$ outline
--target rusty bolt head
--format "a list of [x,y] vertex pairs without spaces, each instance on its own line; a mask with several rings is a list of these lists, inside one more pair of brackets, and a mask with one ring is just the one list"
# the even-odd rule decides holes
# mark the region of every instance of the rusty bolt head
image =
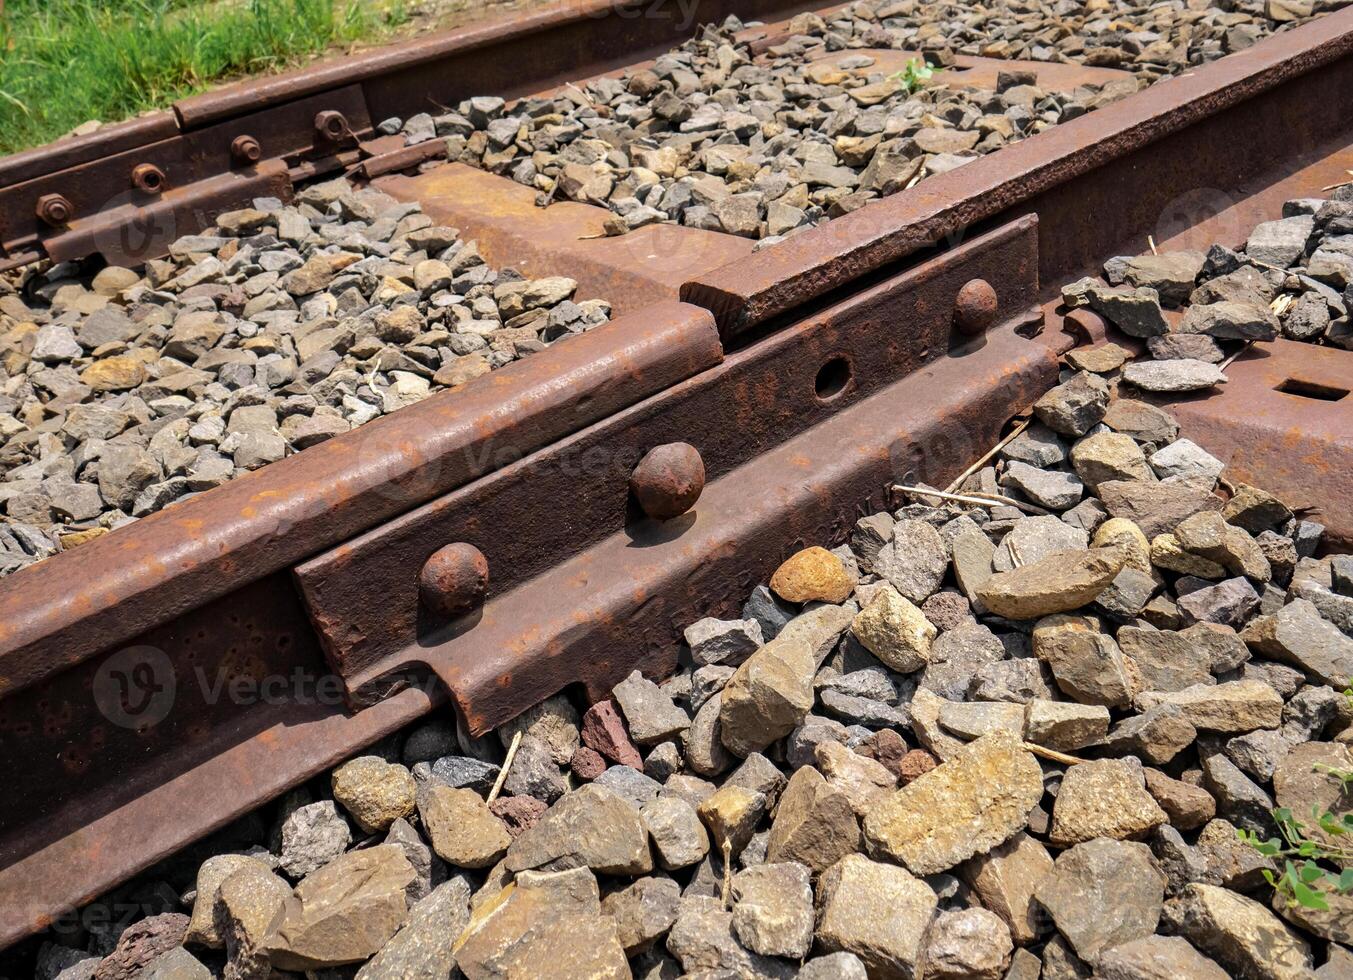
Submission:
[[658,446],[647,453],[635,468],[630,479],[630,488],[643,511],[651,518],[662,520],[673,518],[685,513],[695,504],[704,489],[705,475],[703,460],[695,448],[685,443],[672,443]]
[[165,190],[166,176],[163,170],[153,164],[143,163],[133,168],[131,176],[132,184],[137,190],[150,194],[157,194]]
[[231,146],[231,155],[237,162],[247,164],[257,163],[262,158],[262,148],[258,140],[249,135],[240,135],[233,140]]
[[344,115],[340,112],[333,110],[325,110],[316,114],[314,121],[314,126],[318,135],[330,141],[336,142],[344,138],[350,131],[349,125]]
[[955,324],[960,332],[968,336],[975,336],[981,334],[995,322],[999,304],[997,295],[992,286],[983,279],[977,278],[969,281],[960,289],[955,302]]
[[425,607],[436,615],[448,619],[463,615],[482,605],[487,593],[489,571],[485,556],[475,547],[466,543],[452,543],[434,552],[423,565],[419,577],[420,596]]
[[74,209],[68,199],[59,194],[47,194],[41,196],[36,203],[36,214],[39,219],[50,226],[57,227],[67,224],[74,215]]

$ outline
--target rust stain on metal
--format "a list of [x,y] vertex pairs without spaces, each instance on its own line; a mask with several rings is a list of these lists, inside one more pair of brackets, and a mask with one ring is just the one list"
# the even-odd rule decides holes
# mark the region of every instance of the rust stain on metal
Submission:
[[995,322],[999,307],[999,302],[996,292],[989,283],[982,279],[978,278],[967,281],[961,288],[955,300],[955,324],[959,331],[967,336],[978,336]]
[[39,198],[36,205],[36,216],[46,224],[53,227],[61,227],[68,223],[74,215],[74,209],[69,200],[61,194],[46,194]]
[[262,146],[256,138],[246,133],[235,138],[231,143],[231,156],[238,162],[245,165],[257,163],[262,157]]
[[696,615],[735,615],[741,599],[802,541],[841,542],[857,517],[885,505],[879,489],[891,480],[916,477],[943,483],[996,438],[1003,421],[1056,380],[1056,363],[1045,347],[1003,330],[979,351],[942,360],[891,385],[712,482],[678,535],[659,522],[642,521],[602,540],[568,562],[487,603],[474,629],[410,651],[449,685],[473,732],[487,731],[567,684],[581,682],[595,700],[638,665],[656,676],[674,669],[680,645],[679,625]]
[[131,174],[131,183],[134,188],[143,193],[155,195],[165,190],[167,185],[167,176],[161,168],[152,163],[140,163],[133,168]]
[[[498,183],[478,204],[503,231],[502,247],[525,247],[531,260],[636,305],[684,292],[717,313],[724,334],[742,347],[726,358],[707,310],[664,302],[60,555],[9,578],[0,596],[0,945],[46,923],[65,910],[430,709],[436,689],[402,690],[431,670],[452,690],[473,731],[484,732],[573,682],[596,698],[637,664],[659,674],[676,666],[677,624],[733,606],[800,542],[843,540],[856,517],[886,504],[878,488],[893,480],[944,482],[993,442],[1002,422],[1053,384],[1067,335],[1027,340],[1013,332],[1037,308],[1040,268],[1047,273],[1108,254],[1101,246],[1142,231],[1200,171],[1229,188],[1261,174],[1286,171],[1350,126],[1340,98],[1353,82],[1353,11],[1341,11],[754,255],[748,242],[660,226],[621,239],[579,241],[578,228],[600,219],[588,212],[536,209],[531,190]],[[673,23],[657,23],[637,3],[588,2],[507,24],[460,31],[179,103],[176,111],[0,162],[0,215],[22,214],[25,225],[3,222],[5,255],[44,247],[53,258],[135,252],[113,233],[145,218],[170,219],[179,234],[263,192],[288,197],[292,176],[360,165],[360,150],[312,145],[314,122],[346,143],[375,119],[482,90],[522,93],[585,70],[607,71],[677,38]],[[1233,470],[1281,493],[1315,473],[1322,517],[1347,542],[1353,518],[1340,504],[1351,467],[1348,354],[1278,344],[1233,365],[1227,392],[1174,406],[1199,441],[1234,440]],[[685,513],[664,522],[635,517],[630,478],[651,447],[680,442],[696,447],[710,484]],[[127,714],[136,704],[91,696],[137,647],[158,651],[148,697],[174,692],[158,725]],[[386,699],[349,718],[332,698],[247,704],[210,694],[284,672],[331,683],[355,705]],[[171,173],[180,184],[148,206],[107,202],[137,162]],[[486,566],[432,563],[433,603],[424,603],[418,569],[447,541],[477,549]],[[902,268],[947,235],[979,234],[985,221],[1016,220],[911,268]],[[1239,145],[1218,135],[1282,124],[1286,139],[1274,147]],[[35,202],[56,193],[71,209],[59,230],[38,228]],[[413,160],[421,151],[372,157],[365,173]],[[695,20],[718,20],[732,2],[699,2]],[[785,12],[792,4],[738,4],[743,17]],[[444,613],[484,596],[476,615],[449,624]],[[469,177],[439,177],[451,202],[464,195]],[[872,285],[844,298],[828,293],[871,273]],[[970,337],[960,327],[991,317],[1004,325]],[[1122,214],[1102,205],[1112,195],[1130,199]]]

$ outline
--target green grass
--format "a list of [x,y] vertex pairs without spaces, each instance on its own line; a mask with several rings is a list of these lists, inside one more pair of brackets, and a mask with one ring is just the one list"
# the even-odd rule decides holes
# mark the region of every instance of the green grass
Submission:
[[404,0],[223,0],[214,4],[195,0],[0,0],[0,155],[48,142],[90,119],[117,122],[234,77],[279,70],[332,47],[379,39],[404,22],[407,16]]

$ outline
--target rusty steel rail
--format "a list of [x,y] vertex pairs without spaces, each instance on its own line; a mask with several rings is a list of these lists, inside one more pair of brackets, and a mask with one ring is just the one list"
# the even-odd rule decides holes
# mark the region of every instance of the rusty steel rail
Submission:
[[[1284,193],[1317,187],[1331,153],[1352,143],[1353,10],[1344,10],[1003,150],[777,246],[679,277],[629,268],[633,308],[612,323],[37,564],[0,583],[0,776],[10,790],[0,804],[0,946],[46,926],[57,916],[451,698],[469,730],[482,733],[573,683],[595,698],[637,665],[656,675],[674,667],[681,624],[724,611],[802,543],[840,540],[891,479],[944,483],[994,442],[1003,424],[1057,380],[1057,357],[1077,341],[1048,298],[1063,277],[1118,251],[1206,227],[1215,208],[1172,207],[1209,187],[1251,224]],[[416,46],[189,100],[167,113],[0,163],[2,215],[58,172],[99,186],[157,147],[197,182],[168,188],[151,219],[150,244],[210,212],[194,188],[213,181],[215,203],[264,184],[285,194],[296,176],[359,164],[364,153],[342,133],[316,137],[312,110],[345,100],[349,125],[418,110],[429,92],[524,91],[636,60],[679,39],[674,23],[623,17],[636,6],[598,4],[420,41]],[[57,255],[104,249],[98,221],[146,214],[145,201],[135,199],[14,242]],[[1289,402],[1258,400],[1260,423],[1244,434],[1249,472],[1263,483]],[[600,283],[640,259],[602,245],[541,251],[532,261],[585,264]],[[221,170],[241,124],[267,118],[287,151]],[[1325,373],[1294,394],[1276,374],[1253,383],[1295,398],[1346,369],[1353,353],[1330,351]],[[1350,400],[1335,401],[1310,453],[1347,437]],[[655,475],[642,463],[656,447],[672,447],[672,464]],[[735,5],[744,18],[796,9],[769,3]],[[1235,131],[1278,131],[1281,141],[1234,140]],[[701,2],[699,17],[720,17],[734,3]],[[523,78],[521,52],[540,50],[539,66]],[[1329,464],[1347,480],[1347,445]],[[515,77],[462,75],[474,64]],[[529,227],[509,227],[503,242],[529,238]],[[287,697],[265,693],[281,677]]]
[[[1353,7],[1343,9],[1055,127],[846,215],[766,251],[693,279],[682,288],[682,299],[712,310],[726,338],[754,331],[775,318],[991,220],[1007,220],[1012,214],[1037,213],[1042,218],[1041,273],[1046,282],[1090,269],[1096,260],[1120,246],[1139,252],[1163,215],[1180,206],[1196,208],[1192,221],[1201,221],[1212,202],[1189,197],[1207,189],[1222,197],[1262,175],[1280,175],[1291,162],[1326,146],[1347,146],[1353,125],[1345,108],[1353,102]],[[1282,134],[1273,140],[1245,137],[1261,133]]]

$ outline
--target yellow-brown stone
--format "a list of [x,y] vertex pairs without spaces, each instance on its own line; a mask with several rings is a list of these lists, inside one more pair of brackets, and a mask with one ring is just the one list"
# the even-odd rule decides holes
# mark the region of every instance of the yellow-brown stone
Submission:
[[850,596],[855,583],[840,559],[823,548],[814,546],[800,551],[784,562],[771,577],[770,587],[780,597],[790,602],[801,603],[812,601],[840,603]]

